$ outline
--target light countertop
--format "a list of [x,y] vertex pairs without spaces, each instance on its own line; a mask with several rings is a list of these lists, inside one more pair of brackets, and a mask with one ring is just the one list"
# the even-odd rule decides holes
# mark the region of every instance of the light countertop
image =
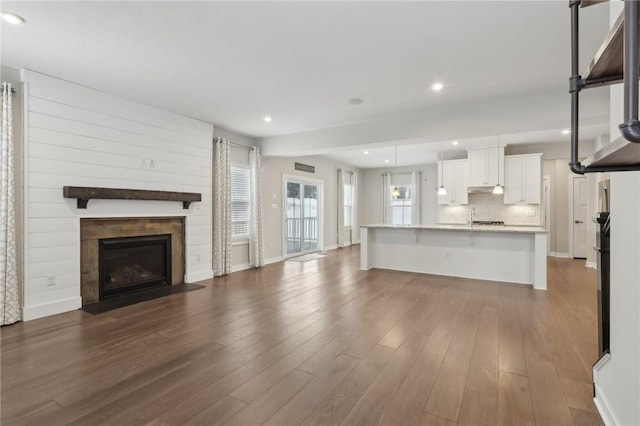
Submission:
[[524,233],[528,234],[547,233],[548,231],[541,227],[537,226],[516,226],[506,225],[502,226],[490,225],[479,225],[453,224],[418,225],[400,225],[378,224],[369,224],[367,225],[361,225],[362,228],[373,228],[396,229],[428,230],[443,231],[454,231],[477,232],[511,233]]

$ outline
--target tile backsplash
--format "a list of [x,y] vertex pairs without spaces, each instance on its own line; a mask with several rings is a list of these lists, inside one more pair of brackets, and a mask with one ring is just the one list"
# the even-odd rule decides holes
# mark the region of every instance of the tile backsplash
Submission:
[[438,211],[438,223],[466,223],[469,213],[469,208],[475,208],[474,220],[485,221],[502,221],[507,225],[541,225],[542,221],[541,214],[541,205],[505,205],[503,195],[496,195],[489,193],[470,193],[468,197],[468,205],[440,205]]

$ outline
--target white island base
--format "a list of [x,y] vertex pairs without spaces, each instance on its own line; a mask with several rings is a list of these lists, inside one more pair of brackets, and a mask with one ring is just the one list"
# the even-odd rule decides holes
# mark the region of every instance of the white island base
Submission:
[[369,225],[361,227],[361,269],[365,270],[377,268],[467,278],[533,285],[534,289],[547,290],[547,234],[544,229],[536,227],[474,227],[444,225],[400,227],[385,225]]

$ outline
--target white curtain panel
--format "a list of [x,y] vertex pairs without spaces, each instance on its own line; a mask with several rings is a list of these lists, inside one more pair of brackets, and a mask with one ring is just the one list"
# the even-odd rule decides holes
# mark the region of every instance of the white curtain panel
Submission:
[[351,237],[351,243],[353,244],[360,240],[360,234],[358,214],[358,174],[354,171],[351,176],[352,192],[352,199],[351,222],[352,226]]
[[411,213],[412,211],[411,225],[421,225],[421,206],[422,202],[421,198],[422,194],[422,190],[421,185],[422,175],[420,171],[413,171],[411,174],[411,180],[413,192],[412,197],[412,206]]
[[249,201],[250,205],[249,226],[249,261],[250,267],[259,267],[264,265],[264,250],[263,227],[262,194],[262,167],[261,152],[259,147],[252,147],[249,153],[249,186],[250,194]]
[[345,228],[344,207],[345,209],[344,195],[345,171],[341,169],[338,169],[337,196],[337,235],[338,247],[345,247]]
[[382,176],[382,200],[381,204],[382,212],[382,224],[391,224],[391,173],[384,173]]
[[214,276],[219,276],[231,273],[231,250],[232,246],[231,241],[232,234],[231,225],[231,173],[230,150],[230,143],[228,139],[220,138],[214,138],[213,175],[213,264]]
[[14,156],[12,125],[11,85],[3,82],[2,87],[1,145],[0,160],[0,282],[0,325],[6,325],[14,323],[21,319],[19,292],[16,257],[15,213]]

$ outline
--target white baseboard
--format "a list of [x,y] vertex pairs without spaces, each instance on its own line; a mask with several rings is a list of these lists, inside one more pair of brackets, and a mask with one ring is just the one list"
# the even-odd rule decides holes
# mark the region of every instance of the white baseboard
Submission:
[[284,260],[282,256],[277,256],[271,258],[265,259],[265,265],[271,264],[283,261]]
[[245,264],[233,265],[232,268],[231,272],[233,273],[236,272],[247,270],[251,268],[249,264],[247,263]]
[[82,298],[79,296],[69,298],[55,301],[49,303],[29,306],[25,306],[23,309],[23,321],[29,321],[35,319],[80,309],[82,305]]
[[595,262],[586,261],[585,263],[585,267],[591,268],[597,270],[597,263]]
[[323,247],[323,251],[329,251],[334,250],[338,248],[338,245],[336,244],[332,244],[334,245],[327,245]]
[[610,406],[605,396],[600,389],[596,383],[595,388],[595,393],[596,395],[593,400],[596,407],[603,421],[606,426],[612,426],[621,425],[622,423],[618,422],[610,409]]
[[184,278],[185,283],[192,283],[209,279],[213,278],[214,274],[213,275],[213,270],[204,270],[206,271],[202,271],[190,273],[186,274]]
[[558,258],[570,258],[569,253],[554,252],[550,252],[550,256],[552,256]]

